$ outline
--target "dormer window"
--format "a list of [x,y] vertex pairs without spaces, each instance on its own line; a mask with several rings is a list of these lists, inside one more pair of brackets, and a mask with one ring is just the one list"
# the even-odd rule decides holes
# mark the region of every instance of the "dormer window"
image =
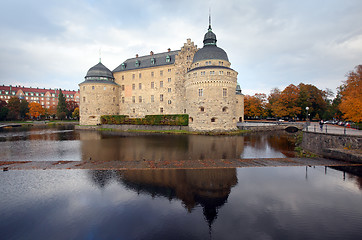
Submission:
[[121,69],[125,69],[126,66],[125,63],[122,63],[121,65]]
[[168,54],[166,57],[166,62],[170,62],[171,60],[171,58]]
[[135,67],[139,67],[140,63],[138,60],[136,60],[135,65]]
[[151,64],[154,65],[155,63],[155,58],[151,58]]

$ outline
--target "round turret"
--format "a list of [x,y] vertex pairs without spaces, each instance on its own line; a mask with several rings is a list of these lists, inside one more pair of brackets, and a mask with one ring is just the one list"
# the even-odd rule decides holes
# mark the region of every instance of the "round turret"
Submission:
[[106,67],[100,62],[89,69],[85,77],[85,81],[79,84],[80,88],[80,125],[95,125],[100,124],[100,117],[103,115],[115,115],[119,113],[119,85],[114,82],[113,73]]
[[239,114],[237,108],[238,100],[236,96],[237,80],[237,72],[230,68],[230,63],[226,52],[222,49],[216,46],[216,36],[212,31],[211,26],[209,26],[208,31],[204,36],[204,46],[195,53],[190,71],[187,72],[185,85],[186,89],[186,100],[188,106],[193,106],[188,109],[189,118],[189,126],[191,130],[200,131],[227,131],[237,129],[236,124],[239,118]]

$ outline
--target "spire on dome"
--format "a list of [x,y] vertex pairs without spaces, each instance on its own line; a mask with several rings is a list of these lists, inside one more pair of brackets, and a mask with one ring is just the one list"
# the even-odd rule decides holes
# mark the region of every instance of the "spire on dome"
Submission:
[[209,26],[208,30],[211,31],[212,31],[211,24],[211,10],[209,7]]

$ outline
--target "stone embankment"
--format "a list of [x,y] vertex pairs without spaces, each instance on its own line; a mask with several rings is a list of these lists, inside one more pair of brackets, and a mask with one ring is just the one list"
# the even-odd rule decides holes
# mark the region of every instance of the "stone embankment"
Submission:
[[338,129],[332,130],[334,129],[330,129],[326,133],[322,131],[308,131],[304,130],[303,133],[302,148],[327,158],[340,160],[347,161],[357,162],[362,163],[362,132],[354,132],[350,134],[344,134],[337,131]]

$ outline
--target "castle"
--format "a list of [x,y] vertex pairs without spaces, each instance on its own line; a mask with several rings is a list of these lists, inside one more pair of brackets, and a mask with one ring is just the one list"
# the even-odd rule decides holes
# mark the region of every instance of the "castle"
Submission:
[[169,114],[189,114],[189,131],[225,131],[237,129],[236,122],[244,120],[244,97],[237,82],[237,72],[230,68],[231,64],[225,51],[216,45],[217,40],[210,24],[203,41],[204,46],[200,49],[189,39],[180,50],[172,51],[169,48],[167,52],[155,54],[151,51],[148,56],[138,56],[128,59],[116,68],[112,72],[100,62],[88,70],[84,80],[80,85],[80,125],[95,125],[100,124],[100,115],[127,115],[131,117],[142,117],[146,115]]

